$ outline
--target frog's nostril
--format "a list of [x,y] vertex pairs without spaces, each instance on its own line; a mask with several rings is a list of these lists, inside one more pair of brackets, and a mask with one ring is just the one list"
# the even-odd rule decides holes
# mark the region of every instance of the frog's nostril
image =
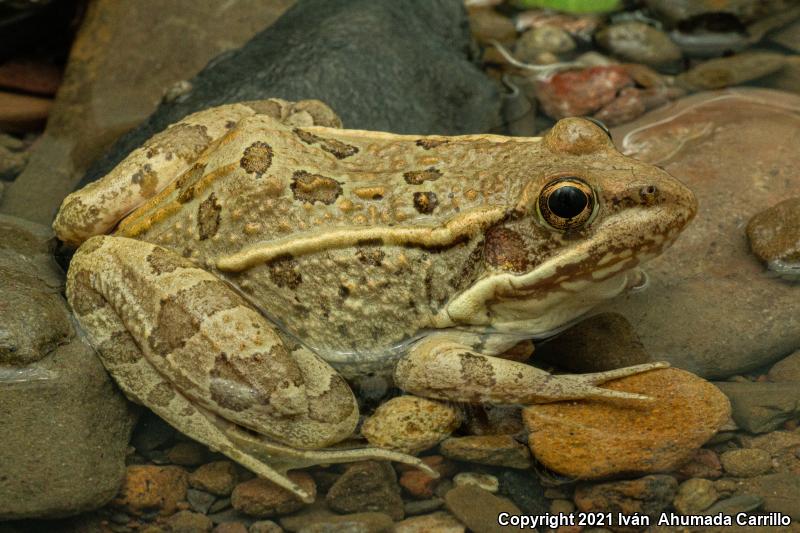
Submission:
[[655,205],[658,201],[660,194],[659,189],[654,185],[648,185],[640,189],[639,194],[641,200],[644,205],[648,206]]

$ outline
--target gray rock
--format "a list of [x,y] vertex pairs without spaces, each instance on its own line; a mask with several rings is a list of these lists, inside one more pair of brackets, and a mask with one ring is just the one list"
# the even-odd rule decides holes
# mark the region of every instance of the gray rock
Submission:
[[576,48],[576,43],[569,33],[560,27],[546,25],[528,30],[520,36],[515,45],[514,54],[518,60],[529,63],[533,63],[538,55],[544,53],[560,54],[571,51]]
[[774,382],[800,382],[800,349],[791,354],[774,364],[770,369],[768,373],[769,379]]
[[673,501],[673,505],[680,514],[697,514],[712,505],[717,500],[718,495],[713,482],[709,480],[700,478],[693,478],[684,482],[678,487],[678,491]]
[[767,52],[746,52],[732,56],[714,59],[704,62],[677,76],[677,82],[687,88],[693,90],[706,90],[719,89],[737,85],[766,76],[782,69],[786,64],[786,58],[783,54]]
[[734,515],[741,512],[749,512],[759,508],[763,503],[763,498],[753,494],[741,494],[724,499],[717,502],[699,514],[708,515],[714,515],[720,513],[728,515]]
[[401,520],[404,516],[403,502],[394,470],[387,462],[366,461],[352,464],[338,480],[334,483],[326,494],[325,501],[329,508],[340,513],[377,512],[387,514],[395,520]]
[[604,48],[614,55],[628,61],[655,66],[674,62],[680,60],[682,56],[680,48],[674,43],[666,33],[645,23],[636,21],[629,21],[610,25],[596,34],[596,40]]
[[447,509],[462,523],[472,531],[483,533],[490,533],[506,531],[505,527],[500,525],[497,520],[498,515],[503,512],[513,515],[521,514],[521,510],[508,499],[496,496],[484,490],[472,485],[463,485],[452,489],[446,493],[445,498]]
[[800,415],[800,387],[795,383],[789,382],[779,383],[757,382],[715,382],[716,386],[720,388],[728,397],[731,402],[732,416],[736,423],[742,428],[752,433],[764,433],[777,429],[785,422]]
[[[49,229],[6,216],[0,216],[0,233],[3,237],[0,253],[0,392],[0,425],[3,435],[0,446],[0,521],[33,517],[51,518],[76,514],[102,506],[115,495],[125,473],[124,460],[133,419],[127,403],[111,381],[92,349],[75,335],[67,317],[66,305],[59,293],[63,282],[49,252],[53,237]],[[19,316],[28,318],[28,332],[20,328]],[[14,309],[1,308],[13,302]]]
[[561,369],[578,373],[600,372],[647,362],[651,360],[632,325],[624,316],[616,313],[601,313],[585,319],[572,326],[557,336],[536,346],[535,357],[536,361],[545,361]]
[[756,214],[749,222],[747,226],[747,233],[753,253],[772,271],[786,279],[800,281],[800,195],[783,201],[767,209]]
[[331,2],[324,0],[300,0],[271,27],[260,33],[239,50],[216,59],[191,81],[191,90],[171,103],[163,103],[146,123],[121,139],[108,154],[91,167],[81,184],[85,184],[103,175],[126,155],[155,133],[193,112],[210,107],[238,101],[278,97],[290,100],[316,98],[328,103],[341,118],[346,128],[352,128],[421,134],[453,134],[483,132],[499,124],[499,100],[495,86],[467,57],[470,39],[463,2],[456,0],[410,0],[401,3],[391,0],[355,0],[348,2]]
[[732,14],[743,20],[751,20],[765,13],[768,2],[763,2],[759,0],[646,0],[645,4],[659,16],[670,22],[675,22],[706,13],[724,12]]
[[729,450],[721,454],[720,459],[723,466],[727,474],[737,477],[752,477],[768,473],[772,468],[772,461],[770,453],[762,449],[751,448],[743,449]]
[[778,512],[788,515],[795,521],[800,521],[800,475],[791,471],[749,478],[743,484],[747,492],[763,498],[763,510],[767,512]]
[[786,93],[754,89],[738,89],[691,96],[612,131],[621,151],[653,164],[660,165],[694,191],[701,206],[695,219],[669,250],[644,266],[651,282],[644,291],[625,294],[598,308],[597,312],[617,312],[627,317],[653,360],[664,360],[707,378],[723,378],[769,364],[800,348],[800,286],[770,276],[749,249],[744,228],[751,216],[787,197],[800,195],[800,182],[795,178],[800,159],[800,97]]
[[532,515],[540,515],[549,511],[549,502],[544,493],[544,489],[536,476],[532,475],[530,471],[509,470],[505,469],[497,474],[500,484],[501,493],[511,499],[524,513]]

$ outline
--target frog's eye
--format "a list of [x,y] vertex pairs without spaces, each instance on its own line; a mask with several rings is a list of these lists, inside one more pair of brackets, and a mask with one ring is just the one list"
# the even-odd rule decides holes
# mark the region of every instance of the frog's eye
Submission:
[[540,193],[538,204],[539,212],[546,223],[555,229],[566,230],[577,228],[584,225],[590,219],[595,207],[595,195],[591,187],[584,181],[576,177],[562,177],[547,184]]

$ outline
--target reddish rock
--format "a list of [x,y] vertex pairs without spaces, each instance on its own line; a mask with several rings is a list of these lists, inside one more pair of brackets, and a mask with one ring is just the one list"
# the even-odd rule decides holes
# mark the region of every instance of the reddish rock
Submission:
[[181,441],[174,445],[167,451],[166,456],[171,463],[183,466],[195,466],[203,464],[208,458],[209,452],[207,447],[195,441]]
[[134,465],[127,468],[125,479],[118,495],[113,503],[126,512],[136,515],[157,511],[162,515],[168,516],[174,514],[178,507],[178,503],[185,500],[188,487],[188,473],[180,467],[172,466]]
[[[291,513],[303,507],[304,503],[286,490],[265,479],[256,478],[238,484],[233,490],[231,497],[231,504],[233,508],[242,513],[251,516],[261,518],[283,515]],[[289,478],[314,497],[316,493],[316,487],[311,476],[303,471],[289,472]]]
[[435,455],[422,458],[422,461],[439,473],[440,478],[433,478],[426,473],[417,469],[411,468],[404,468],[409,465],[404,465],[399,470],[402,472],[399,479],[399,484],[411,495],[418,498],[431,498],[437,485],[443,480],[453,475],[456,470],[455,465],[440,455]]
[[639,393],[654,398],[654,402],[616,401],[575,401],[530,406],[523,410],[523,418],[530,431],[529,444],[536,458],[549,468],[564,475],[584,479],[595,479],[624,472],[650,473],[673,470],[714,434],[730,418],[730,406],[726,397],[713,385],[685,371],[671,368],[647,372],[606,383],[603,387],[615,390]]
[[10,60],[0,65],[0,87],[23,92],[51,96],[55,94],[61,82],[61,69],[55,65],[30,61],[18,60]]
[[170,532],[179,533],[206,533],[211,531],[213,527],[213,523],[211,519],[202,514],[190,511],[182,510],[167,518],[164,522]]
[[800,195],[785,200],[755,215],[749,222],[747,226],[747,234],[753,253],[773,271],[790,279],[800,279]]
[[570,116],[590,115],[615,99],[622,88],[633,85],[633,81],[624,68],[617,65],[610,66],[599,66],[576,70],[563,71],[537,83],[535,91],[545,113],[554,118],[558,119]]

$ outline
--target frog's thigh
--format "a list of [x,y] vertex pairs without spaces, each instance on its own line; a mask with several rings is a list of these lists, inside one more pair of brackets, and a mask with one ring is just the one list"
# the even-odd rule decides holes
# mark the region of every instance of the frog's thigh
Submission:
[[140,241],[116,237],[96,237],[86,242],[75,255],[68,274],[67,294],[76,316],[89,334],[111,372],[126,392],[155,410],[183,432],[183,416],[169,405],[178,398],[199,406],[221,418],[249,428],[282,443],[299,448],[318,448],[338,442],[352,434],[358,419],[357,403],[345,381],[326,363],[308,351],[290,353],[269,323],[221,280],[165,249]]
[[398,362],[395,372],[395,380],[398,386],[408,392],[422,396],[446,400],[499,404],[527,404],[586,398],[599,398],[648,399],[644,396],[601,388],[596,386],[607,381],[667,366],[667,363],[648,363],[600,373],[577,375],[553,375],[530,365],[477,353],[446,335],[433,335],[413,346],[407,355]]

